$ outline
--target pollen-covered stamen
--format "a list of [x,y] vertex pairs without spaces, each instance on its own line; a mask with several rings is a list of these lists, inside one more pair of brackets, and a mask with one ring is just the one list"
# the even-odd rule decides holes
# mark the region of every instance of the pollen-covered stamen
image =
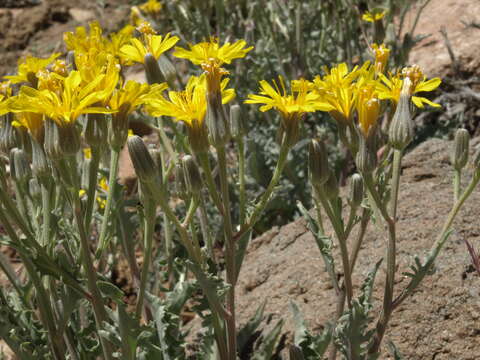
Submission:
[[377,73],[383,73],[386,67],[389,58],[390,50],[383,44],[382,43],[379,47],[377,44],[373,44],[372,47],[375,57],[375,62],[374,66],[376,74]]

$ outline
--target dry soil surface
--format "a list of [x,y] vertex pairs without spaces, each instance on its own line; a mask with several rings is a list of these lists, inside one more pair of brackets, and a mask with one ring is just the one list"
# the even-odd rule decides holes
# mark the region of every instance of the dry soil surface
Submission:
[[[477,359],[480,346],[480,277],[474,272],[464,242],[465,238],[480,248],[479,206],[480,192],[476,189],[455,221],[455,231],[447,242],[438,259],[435,273],[427,278],[415,293],[401,305],[394,314],[387,332],[386,340],[393,340],[406,359],[467,360]],[[239,323],[245,323],[263,301],[267,298],[266,312],[272,316],[272,324],[281,319],[286,321],[283,330],[288,338],[292,331],[292,316],[287,305],[294,300],[300,307],[312,331],[319,332],[327,320],[331,320],[335,310],[335,296],[313,236],[308,230],[303,218],[281,228],[275,228],[252,242],[241,273],[237,295]],[[402,165],[402,175],[398,216],[398,263],[396,285],[396,295],[407,285],[408,279],[402,275],[412,263],[412,257],[417,254],[422,257],[434,242],[452,205],[451,167],[447,155],[450,142],[434,139],[424,143],[406,156]],[[355,290],[357,294],[362,280],[378,260],[384,257],[387,235],[383,226],[370,224],[354,273]],[[374,293],[375,314],[381,305],[383,294],[380,290],[384,283],[385,268],[384,263],[377,277],[377,289]],[[338,268],[341,268],[338,253],[338,246],[334,246]],[[333,230],[327,225],[327,233],[331,234]],[[384,351],[381,359],[389,358]]]

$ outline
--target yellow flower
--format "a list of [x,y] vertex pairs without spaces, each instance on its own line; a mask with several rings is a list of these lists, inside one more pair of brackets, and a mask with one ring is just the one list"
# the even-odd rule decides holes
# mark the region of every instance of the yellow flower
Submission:
[[53,53],[50,57],[46,58],[38,58],[31,56],[27,56],[24,60],[20,60],[18,67],[17,75],[5,76],[5,79],[9,79],[13,84],[24,82],[30,82],[32,86],[36,87],[37,81],[36,74],[41,70],[43,70],[58,57],[62,54],[59,53]]
[[71,32],[66,32],[63,37],[67,48],[67,50],[73,50],[76,52],[87,52],[92,49],[96,49],[100,52],[105,50],[106,40],[102,34],[102,29],[99,23],[96,21],[89,24],[89,34],[85,28],[81,26],[76,28],[75,33]]
[[26,86],[22,87],[19,94],[12,103],[10,107],[11,111],[16,112],[30,112],[42,114],[52,119],[61,126],[75,122],[79,115],[87,113],[111,113],[111,111],[103,107],[97,107],[92,105],[99,103],[104,99],[110,95],[107,91],[93,91],[103,79],[104,75],[100,76],[89,84],[82,84],[82,79],[78,71],[72,71],[63,81],[62,88],[57,91],[52,91],[48,89],[39,90]]
[[169,87],[166,83],[149,85],[147,84],[141,84],[131,80],[128,80],[122,88],[116,90],[111,97],[108,103],[109,107],[112,111],[117,112],[121,110],[123,115],[128,115],[144,104],[148,104],[160,97],[162,97],[161,93]]
[[103,176],[100,180],[99,184],[100,188],[106,192],[108,192],[109,188],[107,178]]
[[83,152],[85,159],[91,159],[92,155],[92,153],[91,148],[85,148],[84,147]]
[[372,23],[380,20],[386,15],[387,11],[380,8],[375,8],[370,12],[368,11],[363,14],[362,17],[363,20],[368,22],[372,22]]
[[38,141],[40,142],[43,137],[43,115],[41,114],[30,112],[21,112],[15,114],[14,119],[12,122],[12,126],[19,128],[23,128],[29,131],[32,136]]
[[121,47],[120,52],[122,58],[127,61],[131,61],[140,63],[144,63],[144,59],[147,53],[152,54],[157,59],[165,52],[174,46],[178,42],[179,38],[176,36],[172,36],[168,32],[164,37],[160,35],[146,34],[143,37],[144,43],[138,39],[134,38],[130,39],[130,43]]
[[356,107],[358,115],[359,126],[364,136],[367,137],[371,128],[375,125],[379,117],[380,113],[380,101],[376,92],[375,84],[372,83],[358,89],[358,99],[356,103]]
[[[417,65],[410,68],[405,68],[402,72],[402,74],[398,73],[394,75],[390,74],[388,79],[384,74],[379,74],[379,79],[382,81],[377,84],[377,91],[380,99],[386,99],[391,100],[394,105],[398,104],[403,83],[401,76],[408,76],[412,82],[411,94],[433,91],[441,84],[441,78],[434,78],[427,80]],[[440,107],[441,105],[433,102],[424,97],[412,96],[412,101],[417,107],[422,108],[427,104],[433,107]]]
[[317,75],[312,82],[316,92],[322,96],[323,100],[331,106],[330,115],[338,121],[344,123],[350,121],[358,93],[358,85],[355,81],[360,77],[368,73],[370,63],[366,62],[361,68],[356,67],[349,72],[346,62],[330,69],[325,69],[326,74],[323,78]]
[[332,109],[327,103],[320,101],[320,96],[316,93],[310,90],[312,84],[303,79],[295,81],[292,86],[292,90],[289,95],[287,92],[283,78],[279,75],[279,80],[280,88],[275,80],[272,81],[273,87],[265,80],[260,81],[260,90],[259,95],[253,94],[248,95],[248,99],[244,103],[251,104],[265,104],[260,107],[260,111],[264,112],[274,108],[280,112],[284,118],[288,118],[292,115],[302,115],[308,112],[314,112],[318,110],[325,111]]
[[154,15],[160,12],[163,6],[158,0],[148,0],[148,1],[138,7],[142,10],[142,11],[148,14],[153,15]]
[[12,94],[11,83],[10,81],[3,81],[5,82],[0,82],[0,116],[10,111],[8,107],[9,102],[8,100]]
[[389,58],[390,50],[383,44],[382,43],[379,47],[377,44],[372,44],[372,48],[375,58],[374,68],[376,73],[383,73],[386,67]]
[[220,83],[223,76],[229,73],[221,67],[224,64],[230,64],[235,59],[245,57],[247,53],[253,49],[253,46],[245,48],[246,44],[246,40],[239,40],[232,44],[228,42],[220,46],[218,38],[211,37],[209,41],[202,42],[194,45],[190,44],[189,45],[190,50],[179,47],[175,47],[175,51],[173,55],[178,58],[182,58],[190,60],[194,65],[200,65],[207,75],[207,89],[209,93],[217,93],[220,88]]
[[[199,77],[191,76],[184,91],[168,91],[168,99],[160,97],[147,104],[147,112],[153,116],[167,116],[172,117],[177,121],[184,121],[188,126],[192,126],[192,122],[203,123],[207,109],[206,90],[206,83],[205,74]],[[221,84],[222,98],[222,103],[225,104],[229,102],[235,97],[235,93],[234,89],[225,89],[230,79],[224,79]]]

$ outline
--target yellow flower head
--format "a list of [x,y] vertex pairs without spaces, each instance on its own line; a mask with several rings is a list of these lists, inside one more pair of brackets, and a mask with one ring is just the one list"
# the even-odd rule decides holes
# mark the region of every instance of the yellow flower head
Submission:
[[97,21],[89,23],[89,34],[84,27],[81,26],[76,28],[75,33],[71,32],[66,32],[63,37],[67,48],[67,50],[72,50],[76,52],[87,52],[94,48],[99,52],[104,51],[106,43],[106,39],[102,36],[102,29],[99,23]]
[[[388,99],[396,106],[400,99],[400,95],[403,84],[402,76],[410,79],[412,83],[411,90],[411,95],[421,92],[427,92],[435,90],[441,83],[441,78],[434,78],[427,80],[418,66],[413,66],[408,68],[403,69],[401,74],[399,73],[394,75],[390,74],[388,78],[384,74],[379,74],[379,79],[382,81],[377,84],[377,91],[380,99]],[[433,102],[424,97],[412,96],[412,101],[417,107],[422,108],[427,104],[433,107],[440,107],[441,105]]]
[[85,148],[84,147],[83,152],[85,159],[91,159],[92,155],[92,152],[90,146],[89,148]]
[[350,121],[358,93],[358,85],[355,81],[361,76],[367,73],[371,63],[367,62],[360,68],[356,67],[350,72],[346,63],[339,64],[339,65],[330,69],[326,68],[324,77],[316,76],[313,81],[316,92],[322,96],[323,100],[331,106],[330,114],[338,121],[342,123]]
[[384,44],[378,45],[373,43],[372,48],[375,58],[374,68],[376,73],[383,73],[387,65],[390,53],[390,49],[388,49]]
[[283,115],[284,119],[288,119],[294,116],[299,116],[309,112],[314,112],[318,110],[327,111],[332,108],[327,104],[320,100],[320,96],[316,93],[310,90],[312,84],[305,80],[298,80],[292,84],[292,91],[289,93],[287,92],[283,78],[279,76],[279,86],[275,80],[272,81],[273,87],[265,80],[260,81],[260,90],[259,95],[254,94],[250,94],[245,102],[249,104],[265,104],[260,107],[260,111],[264,112],[274,108]]
[[100,76],[92,82],[88,84],[82,83],[82,79],[79,71],[72,71],[67,77],[63,78],[61,89],[54,91],[47,89],[39,90],[26,86],[21,87],[19,94],[11,104],[10,109],[14,112],[31,112],[44,115],[54,120],[58,125],[62,126],[74,123],[79,115],[87,113],[110,113],[113,112],[103,107],[97,107],[93,105],[101,102],[110,95],[108,91],[94,91],[99,83],[103,80],[104,75]]
[[51,70],[59,75],[64,77],[68,76],[68,69],[66,61],[62,59],[58,59],[52,64],[51,69]]
[[371,128],[375,125],[379,117],[380,113],[380,101],[376,92],[376,88],[373,82],[358,89],[358,98],[356,103],[356,107],[358,115],[359,127],[365,137],[367,137]]
[[158,14],[161,10],[163,6],[158,0],[148,0],[148,1],[141,5],[139,7],[141,11],[150,15],[154,15]]
[[[143,37],[143,42],[136,38],[132,38],[128,44],[122,46],[120,50],[121,56],[125,61],[131,61],[140,63],[144,63],[144,59],[147,53],[152,54],[157,59],[165,52],[174,46],[178,42],[179,38],[176,36],[171,36],[169,32],[164,36],[151,34],[147,32]],[[147,27],[143,28],[146,31]]]
[[245,40],[239,40],[232,44],[228,42],[220,46],[218,38],[211,37],[209,41],[205,41],[194,45],[190,44],[189,45],[190,50],[179,47],[175,47],[175,51],[173,55],[178,58],[182,58],[190,60],[194,65],[200,65],[207,75],[207,86],[209,92],[219,92],[221,78],[229,73],[221,67],[224,64],[230,64],[235,59],[245,57],[247,53],[253,49],[253,46],[245,48],[246,44]]
[[115,33],[110,33],[110,41],[106,43],[107,51],[114,56],[119,59],[119,60],[122,65],[126,64],[123,59],[121,52],[121,48],[125,45],[129,43],[132,38],[135,27],[130,25],[125,25],[122,29]]
[[17,75],[5,76],[5,79],[9,79],[12,83],[17,84],[15,83],[30,82],[31,86],[37,87],[37,81],[36,74],[41,70],[43,70],[58,57],[62,54],[58,53],[53,53],[50,57],[46,58],[38,58],[31,56],[27,56],[24,60],[20,60],[18,67]]
[[[202,124],[204,120],[207,109],[206,90],[206,81],[205,74],[199,77],[191,75],[184,91],[168,91],[168,99],[160,97],[147,104],[147,112],[153,116],[167,116],[172,117],[177,121],[181,121],[185,122],[187,126],[191,126],[195,122]],[[234,89],[225,89],[230,79],[224,79],[221,84],[222,98],[222,103],[225,104],[231,101],[235,96]]]
[[371,12],[369,11],[365,12],[362,16],[362,20],[373,23],[377,21],[379,21],[386,15],[387,11],[380,8],[374,8]]
[[54,72],[46,70],[40,70],[36,75],[38,81],[37,86],[38,90],[42,90],[46,89],[57,93],[61,93],[63,85],[64,77]]
[[131,80],[128,80],[122,88],[116,90],[111,97],[108,103],[110,109],[114,112],[122,111],[123,115],[128,115],[130,114],[144,104],[148,104],[153,101],[162,96],[162,92],[169,87],[166,83],[147,85],[149,84],[141,84]]

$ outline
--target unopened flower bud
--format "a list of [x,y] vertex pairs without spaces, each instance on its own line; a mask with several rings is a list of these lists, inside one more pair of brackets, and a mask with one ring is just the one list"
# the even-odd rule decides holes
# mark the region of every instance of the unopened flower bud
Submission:
[[31,178],[29,181],[29,187],[28,185],[30,195],[35,201],[39,203],[41,200],[41,188],[39,183],[37,179],[35,178]]
[[7,155],[9,154],[11,149],[20,145],[20,140],[15,128],[12,125],[11,119],[12,115],[11,113],[1,116],[2,120],[0,126],[0,148],[3,153]]
[[313,186],[320,186],[324,185],[327,181],[330,174],[328,159],[328,153],[326,149],[325,145],[322,141],[318,141],[314,139],[309,143],[309,155],[308,162],[309,168],[310,180]]
[[85,132],[85,139],[87,144],[93,149],[98,149],[103,147],[106,145],[105,140],[107,137],[107,129],[108,125],[107,120],[105,114],[87,114]]
[[412,83],[409,77],[404,77],[400,99],[398,104],[389,129],[389,141],[393,148],[400,150],[403,150],[412,140],[414,136],[414,123],[410,111],[410,100]]
[[159,179],[161,179],[163,175],[162,174],[162,165],[161,154],[161,150],[157,148],[149,148],[149,152],[154,162],[157,169],[158,169],[158,173]]
[[175,167],[174,171],[175,183],[175,195],[182,199],[186,198],[187,192],[183,167],[181,164],[176,164]]
[[24,150],[16,148],[13,148],[10,153],[10,157],[11,175],[17,182],[21,183],[26,184],[31,177],[31,172],[30,163]]
[[191,155],[185,155],[182,160],[185,182],[187,190],[195,194],[200,192],[203,186],[203,182],[197,165]]
[[456,170],[460,171],[466,165],[468,161],[469,149],[469,145],[470,135],[466,129],[458,129],[455,135],[455,137],[451,151],[450,156],[450,160],[452,165]]
[[207,93],[207,107],[206,122],[209,134],[209,139],[211,144],[215,147],[220,147],[225,145],[228,141],[230,137],[230,128],[228,120],[226,114],[224,106],[223,108],[221,93],[219,92]]
[[324,185],[324,190],[326,195],[328,199],[332,201],[336,199],[338,197],[339,191],[338,181],[336,176],[335,175],[331,170],[330,173]]
[[365,174],[371,173],[377,165],[376,144],[376,136],[369,136],[366,140],[363,136],[359,136],[359,149],[357,153],[355,161],[358,169],[360,173]]
[[155,57],[150,53],[147,53],[144,58],[144,62],[145,72],[148,84],[162,83],[164,80],[159,64]]
[[161,55],[158,60],[158,64],[163,77],[169,85],[171,87],[173,87],[174,82],[176,78],[176,70],[174,66],[168,57],[164,55]]
[[241,114],[241,109],[239,105],[235,104],[230,107],[230,132],[232,137],[236,139],[240,137],[245,136],[246,132],[244,120]]
[[32,170],[34,175],[40,180],[46,179],[47,177],[51,176],[50,168],[43,148],[36,140],[32,140]]
[[129,118],[128,110],[130,109],[130,103],[125,103],[120,106],[119,112],[112,114],[112,120],[108,122],[108,139],[110,146],[118,151],[122,148],[127,140],[128,136]]
[[138,136],[134,135],[134,136],[129,137],[127,141],[128,149],[135,171],[139,179],[144,182],[150,182],[154,181],[156,177],[157,171],[155,164],[143,140]]
[[352,207],[356,208],[360,205],[363,200],[364,190],[363,182],[363,178],[358,174],[357,173],[352,175],[350,179],[350,195],[349,197],[350,203]]

